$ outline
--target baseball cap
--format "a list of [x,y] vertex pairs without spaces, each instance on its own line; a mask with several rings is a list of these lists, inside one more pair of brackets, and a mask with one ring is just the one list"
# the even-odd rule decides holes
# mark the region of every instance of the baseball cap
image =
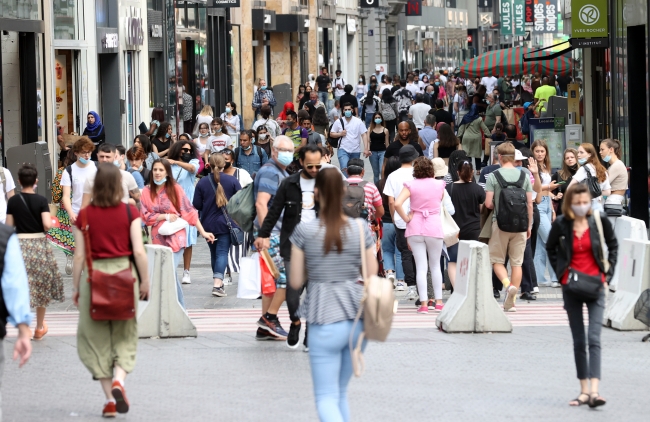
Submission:
[[526,110],[532,103],[533,102],[525,102],[523,105],[523,106]]
[[526,160],[526,159],[519,149],[515,149],[515,152],[514,157],[515,161],[521,161]]

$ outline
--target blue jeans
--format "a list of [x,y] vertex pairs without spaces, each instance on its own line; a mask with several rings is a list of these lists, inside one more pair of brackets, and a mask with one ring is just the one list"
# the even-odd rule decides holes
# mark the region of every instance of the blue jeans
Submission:
[[348,164],[349,160],[353,158],[360,158],[360,152],[352,153],[346,151],[342,148],[337,148],[337,156],[339,163],[341,171],[345,174],[346,178],[348,176],[346,171]]
[[373,113],[365,113],[365,123],[367,129],[370,125],[372,121]]
[[211,258],[211,266],[213,273],[213,278],[217,278],[223,280],[225,271],[228,264],[228,255],[231,244],[230,234],[220,234],[215,237],[215,241],[212,243],[208,242]]
[[[347,395],[348,384],[353,372],[349,346],[349,338],[354,324],[354,320],[347,320],[324,325],[309,324],[309,354],[317,411],[321,422],[348,422],[350,418]],[[355,346],[363,327],[363,320],[359,320],[355,328],[353,342]],[[365,349],[367,341],[363,342],[362,349]]]
[[318,91],[318,97],[319,99],[327,109],[327,103],[329,94],[328,92],[324,92]]
[[372,167],[373,173],[374,183],[376,186],[381,178],[381,174],[385,152],[386,151],[371,151],[371,154],[369,158],[370,163]]
[[182,307],[185,308],[184,300],[184,296],[180,281],[177,274],[177,268],[181,261],[182,261],[185,248],[181,248],[178,252],[173,253],[173,259],[174,273],[176,281],[178,300]]
[[384,270],[390,270],[395,271],[397,280],[404,280],[404,272],[402,266],[401,253],[397,247],[395,227],[393,223],[383,223],[383,235],[381,243],[382,247],[382,253]]
[[557,281],[557,277],[551,265],[547,255],[546,246],[551,227],[552,215],[553,210],[549,196],[543,196],[542,201],[538,204],[538,208],[540,215],[540,223],[537,235],[537,241],[534,259],[534,266],[538,284],[545,282],[545,273],[547,267],[548,269],[551,280],[549,281]]

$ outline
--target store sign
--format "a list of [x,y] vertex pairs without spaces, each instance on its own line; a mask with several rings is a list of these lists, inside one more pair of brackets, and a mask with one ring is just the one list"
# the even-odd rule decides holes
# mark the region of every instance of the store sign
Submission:
[[209,0],[208,3],[213,3],[207,7],[223,8],[240,7],[240,0]]
[[490,27],[493,23],[493,13],[491,12],[486,12],[484,13],[480,13],[479,16],[479,26],[482,27]]
[[525,0],[525,22],[528,23],[533,23],[534,21],[534,7],[533,9],[534,4],[534,0]]
[[362,8],[378,8],[380,0],[359,0],[359,7]]
[[514,36],[525,36],[525,11],[524,13],[525,0],[514,0],[513,14],[513,18],[515,30]]
[[407,5],[406,3],[405,15],[408,16],[422,16],[422,0],[408,0]]
[[118,35],[117,33],[108,33],[104,35],[105,36],[101,39],[101,43],[104,49],[114,49],[118,48],[118,44],[119,40]]
[[557,33],[557,0],[535,0],[533,20],[534,26],[534,33]]
[[501,0],[500,15],[500,26],[501,34],[505,35],[509,35],[513,33],[512,17],[512,0]]
[[162,25],[158,24],[152,24],[151,27],[150,33],[152,38],[162,38],[163,36],[163,32]]
[[347,29],[348,35],[355,34],[356,32],[356,20],[353,18],[348,18],[347,21]]
[[136,46],[143,45],[144,41],[144,34],[143,21],[140,15],[140,8],[131,7],[127,9],[128,16],[124,18],[125,31],[126,39],[126,44],[132,46]]
[[608,37],[608,4],[607,0],[572,0],[572,12],[571,21],[573,38],[603,38]]

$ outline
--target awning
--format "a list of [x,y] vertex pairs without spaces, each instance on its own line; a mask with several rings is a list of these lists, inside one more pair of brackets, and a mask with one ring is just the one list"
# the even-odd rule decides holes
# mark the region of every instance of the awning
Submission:
[[535,50],[525,47],[516,47],[507,49],[497,50],[490,51],[466,62],[460,68],[460,76],[467,78],[472,78],[485,76],[493,74],[500,75],[531,74],[538,72],[541,74],[554,75],[570,75],[572,66],[571,62],[567,57],[546,53],[540,50]]

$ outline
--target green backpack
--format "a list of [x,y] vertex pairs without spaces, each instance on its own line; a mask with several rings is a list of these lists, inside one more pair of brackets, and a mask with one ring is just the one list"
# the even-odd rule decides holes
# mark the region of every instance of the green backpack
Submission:
[[240,228],[245,232],[253,232],[253,224],[256,214],[254,191],[254,183],[251,183],[233,195],[228,202],[226,208],[231,219],[235,221]]

